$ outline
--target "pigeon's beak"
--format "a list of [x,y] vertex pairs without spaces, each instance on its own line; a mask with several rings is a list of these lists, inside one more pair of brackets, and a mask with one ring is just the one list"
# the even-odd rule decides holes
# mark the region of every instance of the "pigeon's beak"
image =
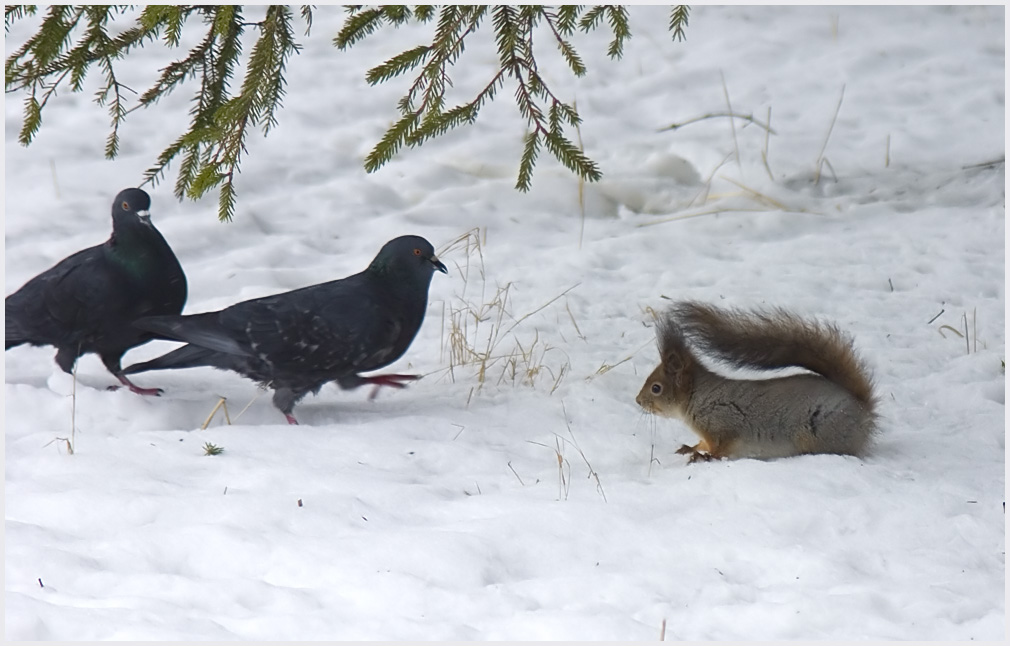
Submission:
[[151,226],[151,216],[149,210],[140,210],[136,212],[136,213],[140,220],[145,224]]
[[429,262],[431,262],[435,269],[445,274],[449,273],[448,272],[446,267],[435,255],[431,255],[433,256],[428,257]]

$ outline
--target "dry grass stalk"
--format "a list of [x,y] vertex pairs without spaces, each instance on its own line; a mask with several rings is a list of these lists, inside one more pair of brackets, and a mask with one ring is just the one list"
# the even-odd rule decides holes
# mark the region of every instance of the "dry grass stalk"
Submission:
[[213,418],[219,410],[223,408],[226,421],[228,425],[232,424],[228,411],[226,403],[226,398],[222,396],[219,396],[219,400],[202,425],[200,430],[206,430]]
[[[734,146],[735,156],[738,167],[742,170],[742,165],[737,138],[735,123],[733,119],[729,119]],[[723,72],[720,69],[720,76],[723,90],[728,112],[731,114],[733,113],[727,86]]]
[[546,444],[529,440],[529,443],[549,449],[554,453],[558,465],[559,483],[559,500],[567,500],[570,488],[569,479],[566,475],[566,467],[570,476],[570,464],[563,454],[562,449],[562,437],[555,433],[555,445],[552,447]]
[[564,454],[565,446],[573,446],[588,468],[587,479],[595,479],[597,491],[606,504],[607,500],[600,478],[576,440],[564,406],[564,401],[562,405],[566,425],[571,439],[566,438],[556,433],[554,435],[555,442],[553,446],[539,442],[528,440],[529,443],[546,448],[553,453],[558,467],[559,500],[567,500],[570,494],[571,480],[571,464]]
[[575,438],[567,413],[563,399],[562,401],[562,407],[565,420],[568,431],[571,438],[571,443],[585,463],[589,471],[587,478],[591,478],[595,480],[597,486],[597,490],[606,504],[607,500],[599,475],[588,460]]
[[[821,149],[818,155],[816,162],[815,185],[819,185],[822,168],[827,161],[824,157],[824,153],[828,144],[844,98],[845,85],[843,84],[837,104]],[[828,162],[828,165],[834,176],[834,170]],[[837,175],[835,179],[837,182]]]
[[791,209],[782,203],[769,196],[747,186],[730,178],[722,177],[727,181],[741,188],[749,195],[755,198],[760,202],[779,210],[783,211],[806,212],[802,209],[796,210]]
[[767,112],[767,121],[768,127],[766,128],[765,135],[764,146],[761,153],[762,161],[767,172],[770,180],[774,181],[774,177],[768,160],[769,140],[769,136],[772,131],[770,126],[771,122],[771,113],[772,109],[769,105]]
[[770,125],[770,112],[768,120],[764,123],[757,120],[751,115],[740,114],[731,112],[712,112],[697,117],[693,117],[678,123],[673,123],[668,126],[659,129],[658,132],[669,131],[676,130],[685,126],[705,120],[716,118],[735,118],[747,121],[764,129],[767,134],[777,134]]
[[[585,180],[582,175],[578,175],[578,201],[580,212],[580,226],[578,248],[581,251],[584,234],[586,216],[585,205]],[[581,129],[579,123],[575,123],[575,128],[578,146],[580,152],[584,153],[584,147],[581,135]],[[573,109],[577,112],[577,101],[573,100]]]
[[[550,375],[552,381],[551,392],[556,390],[564,377],[570,370],[570,363],[564,352],[540,339],[539,331],[535,330],[533,338],[524,343],[515,332],[516,328],[529,318],[555,303],[578,285],[571,287],[534,310],[518,318],[512,316],[510,302],[512,283],[497,287],[493,295],[488,297],[482,247],[478,229],[472,229],[449,244],[446,250],[461,249],[466,257],[462,266],[457,265],[464,282],[462,293],[446,306],[443,321],[442,357],[448,349],[448,375],[455,382],[457,368],[466,367],[476,368],[477,393],[491,380],[491,371],[497,370],[496,386],[508,382],[534,387],[541,376]],[[548,359],[559,352],[564,356],[554,368],[547,364]],[[470,280],[480,283],[479,298],[475,301],[467,292],[476,294]],[[470,391],[468,403],[474,392]],[[448,333],[446,342],[446,323]]]

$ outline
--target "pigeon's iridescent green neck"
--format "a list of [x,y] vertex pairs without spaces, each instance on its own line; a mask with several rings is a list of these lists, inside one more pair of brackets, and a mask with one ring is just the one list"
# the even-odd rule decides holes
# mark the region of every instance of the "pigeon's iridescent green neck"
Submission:
[[394,276],[404,273],[401,267],[391,257],[380,255],[373,259],[366,270],[370,273],[381,276]]
[[107,257],[122,267],[131,274],[144,274],[161,269],[164,262],[165,255],[161,249],[167,249],[167,244],[164,239],[154,228],[139,222],[133,222],[123,226],[116,226],[112,236],[106,245]]

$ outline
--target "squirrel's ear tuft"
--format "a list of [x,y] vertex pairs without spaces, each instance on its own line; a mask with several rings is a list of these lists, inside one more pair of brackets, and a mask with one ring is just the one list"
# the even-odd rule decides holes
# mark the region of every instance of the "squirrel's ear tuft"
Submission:
[[670,384],[677,391],[682,391],[685,384],[691,383],[692,375],[696,362],[692,353],[688,346],[687,339],[682,328],[677,321],[673,310],[658,321],[657,332],[662,363],[662,369]]
[[669,375],[674,376],[689,369],[694,362],[694,358],[686,346],[681,343],[671,343],[667,347],[663,355],[663,367]]
[[664,355],[662,364],[665,375],[674,392],[688,395],[693,379],[693,370],[695,362],[691,354],[682,348],[669,351]]
[[678,375],[686,370],[690,364],[690,357],[679,348],[675,348],[667,351],[663,358],[662,364],[666,374],[672,377]]

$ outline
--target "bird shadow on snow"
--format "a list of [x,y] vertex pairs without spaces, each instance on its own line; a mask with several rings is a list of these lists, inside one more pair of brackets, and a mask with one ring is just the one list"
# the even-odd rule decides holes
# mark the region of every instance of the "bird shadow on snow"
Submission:
[[[219,428],[229,426],[289,426],[271,402],[272,392],[236,377],[233,384],[173,374],[144,385],[163,388],[162,396],[134,400],[148,418],[145,423],[153,429],[195,431],[207,424],[207,428]],[[333,425],[360,425],[381,421],[393,423],[397,419],[423,415],[427,406],[422,395],[405,392],[389,393],[383,388],[375,399],[368,399],[371,388],[365,387],[352,391],[343,391],[335,383],[328,383],[315,395],[310,394],[298,404],[298,420],[301,427],[323,427]],[[105,390],[96,376],[85,385],[99,391]],[[224,407],[217,409],[221,399],[225,400]]]

